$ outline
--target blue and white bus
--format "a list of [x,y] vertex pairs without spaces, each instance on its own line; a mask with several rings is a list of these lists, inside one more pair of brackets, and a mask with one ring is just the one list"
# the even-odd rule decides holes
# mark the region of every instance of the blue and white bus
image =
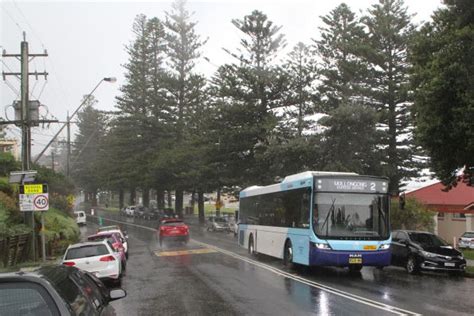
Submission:
[[388,179],[380,177],[364,176],[352,173],[322,172],[309,171],[288,176],[280,183],[267,186],[253,186],[240,191],[239,222],[239,244],[248,249],[251,254],[260,253],[283,259],[284,264],[290,266],[294,263],[310,266],[335,266],[346,267],[357,272],[364,266],[384,267],[390,264],[391,259],[390,244],[391,240],[389,214]]

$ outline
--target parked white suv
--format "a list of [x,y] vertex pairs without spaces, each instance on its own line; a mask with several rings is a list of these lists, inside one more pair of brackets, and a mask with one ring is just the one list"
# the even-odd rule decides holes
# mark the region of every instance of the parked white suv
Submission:
[[83,211],[75,211],[74,213],[76,222],[78,225],[78,226],[82,225],[86,225],[86,213]]
[[62,264],[68,266],[72,266],[91,273],[100,279],[104,280],[112,280],[120,283],[122,275],[122,267],[120,253],[115,251],[109,241],[104,240],[99,242],[86,242],[69,245],[63,257]]

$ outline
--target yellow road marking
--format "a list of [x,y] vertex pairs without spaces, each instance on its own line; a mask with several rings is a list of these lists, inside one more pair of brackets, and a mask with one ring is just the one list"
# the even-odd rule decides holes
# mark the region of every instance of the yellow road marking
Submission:
[[216,253],[217,251],[212,249],[206,248],[203,249],[192,249],[188,250],[170,251],[164,251],[160,252],[156,250],[155,255],[160,257],[177,256],[189,255],[194,254],[199,254]]

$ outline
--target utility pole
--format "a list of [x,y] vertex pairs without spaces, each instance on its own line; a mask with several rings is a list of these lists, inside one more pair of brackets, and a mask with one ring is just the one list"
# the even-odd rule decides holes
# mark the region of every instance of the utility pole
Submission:
[[30,112],[32,106],[29,100],[29,76],[35,76],[37,80],[39,76],[43,76],[47,79],[48,72],[29,72],[29,62],[36,57],[48,57],[46,50],[41,54],[30,54],[25,32],[23,32],[23,40],[21,43],[21,54],[7,54],[5,50],[3,52],[2,57],[13,57],[19,59],[21,64],[21,73],[9,72],[2,72],[2,75],[5,81],[7,76],[20,76],[21,85],[20,102],[21,113],[19,121],[14,121],[21,126],[22,132],[22,170],[29,170],[31,161],[31,134],[30,127],[36,123],[31,121]]
[[[25,32],[23,32],[23,40],[21,43],[21,54],[7,54],[5,50],[3,52],[2,57],[14,57],[20,60],[21,66],[21,73],[8,72],[10,73],[1,72],[5,81],[7,76],[20,76],[21,88],[20,99],[20,118],[19,122],[22,132],[22,170],[26,171],[30,169],[31,157],[31,126],[35,124],[31,119],[30,114],[31,108],[29,98],[29,76],[33,75],[37,78],[39,76],[43,76],[47,79],[48,72],[37,73],[39,72],[29,73],[29,62],[36,57],[47,57],[48,55],[45,49],[44,54],[30,54],[29,51]],[[32,210],[31,213],[30,220],[25,212],[25,222],[31,224],[33,231],[32,246],[33,260],[36,261],[36,241],[35,226],[34,213]]]

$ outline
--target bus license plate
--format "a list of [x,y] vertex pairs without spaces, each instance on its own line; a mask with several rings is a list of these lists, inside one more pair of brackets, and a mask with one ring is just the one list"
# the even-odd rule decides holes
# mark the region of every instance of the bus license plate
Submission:
[[362,264],[362,258],[349,258],[349,264]]

